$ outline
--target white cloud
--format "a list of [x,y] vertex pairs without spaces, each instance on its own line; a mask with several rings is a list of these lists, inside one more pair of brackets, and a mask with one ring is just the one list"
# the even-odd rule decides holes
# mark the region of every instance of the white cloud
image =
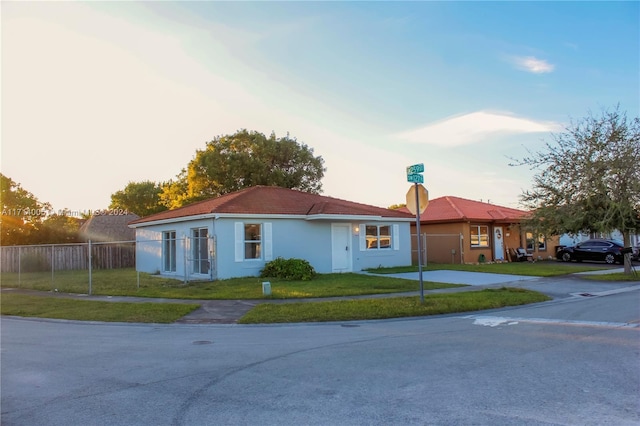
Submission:
[[420,128],[400,133],[395,136],[409,142],[451,147],[478,143],[499,135],[510,134],[551,132],[560,129],[559,125],[555,123],[535,121],[530,119],[517,117],[510,114],[484,111],[479,111],[471,113],[447,118]]
[[548,73],[552,72],[556,67],[552,64],[551,64],[545,60],[536,58],[532,56],[527,56],[525,57],[513,57],[512,60],[516,67],[522,70],[533,73],[537,74]]

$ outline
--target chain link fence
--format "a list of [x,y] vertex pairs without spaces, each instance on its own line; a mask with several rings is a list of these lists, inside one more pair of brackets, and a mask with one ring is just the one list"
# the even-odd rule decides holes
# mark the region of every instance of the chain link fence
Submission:
[[51,291],[63,291],[92,294],[94,284],[103,285],[107,282],[122,280],[127,281],[135,288],[139,278],[135,271],[136,261],[136,241],[96,242],[83,243],[13,246],[0,246],[0,285],[4,288],[21,288]]

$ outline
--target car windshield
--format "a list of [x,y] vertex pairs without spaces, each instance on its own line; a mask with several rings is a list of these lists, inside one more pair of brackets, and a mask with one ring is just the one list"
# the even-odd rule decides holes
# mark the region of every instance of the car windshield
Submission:
[[617,240],[610,240],[613,242],[620,245],[620,246],[624,246],[624,245],[623,241],[619,240],[615,239]]

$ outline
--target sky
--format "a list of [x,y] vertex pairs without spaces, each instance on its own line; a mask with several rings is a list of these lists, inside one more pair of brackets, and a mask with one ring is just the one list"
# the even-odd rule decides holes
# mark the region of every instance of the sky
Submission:
[[1,134],[0,171],[56,210],[85,211],[108,208],[111,195],[133,181],[167,181],[174,178],[209,140],[244,129],[295,137],[324,159],[323,195],[384,207],[405,202],[408,189],[406,166],[424,163],[424,183],[431,199],[449,195],[518,208],[520,194],[530,188],[536,170],[508,164],[542,149],[575,120],[617,105],[632,118],[640,114],[640,2],[56,2],[2,2],[0,9],[1,31]]

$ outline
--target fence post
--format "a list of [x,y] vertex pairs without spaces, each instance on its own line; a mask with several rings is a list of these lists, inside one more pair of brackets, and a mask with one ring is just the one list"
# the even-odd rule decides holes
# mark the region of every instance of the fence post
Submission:
[[18,246],[18,283],[19,289],[21,286],[21,248],[22,247]]
[[89,238],[88,243],[88,258],[89,278],[89,289],[88,294],[91,295],[92,293],[92,252],[91,241]]
[[55,290],[54,285],[54,272],[55,260],[54,255],[55,247],[52,243],[51,248],[51,288],[53,292]]
[[137,288],[139,291],[140,285],[140,273],[139,271],[135,271],[137,272]]

